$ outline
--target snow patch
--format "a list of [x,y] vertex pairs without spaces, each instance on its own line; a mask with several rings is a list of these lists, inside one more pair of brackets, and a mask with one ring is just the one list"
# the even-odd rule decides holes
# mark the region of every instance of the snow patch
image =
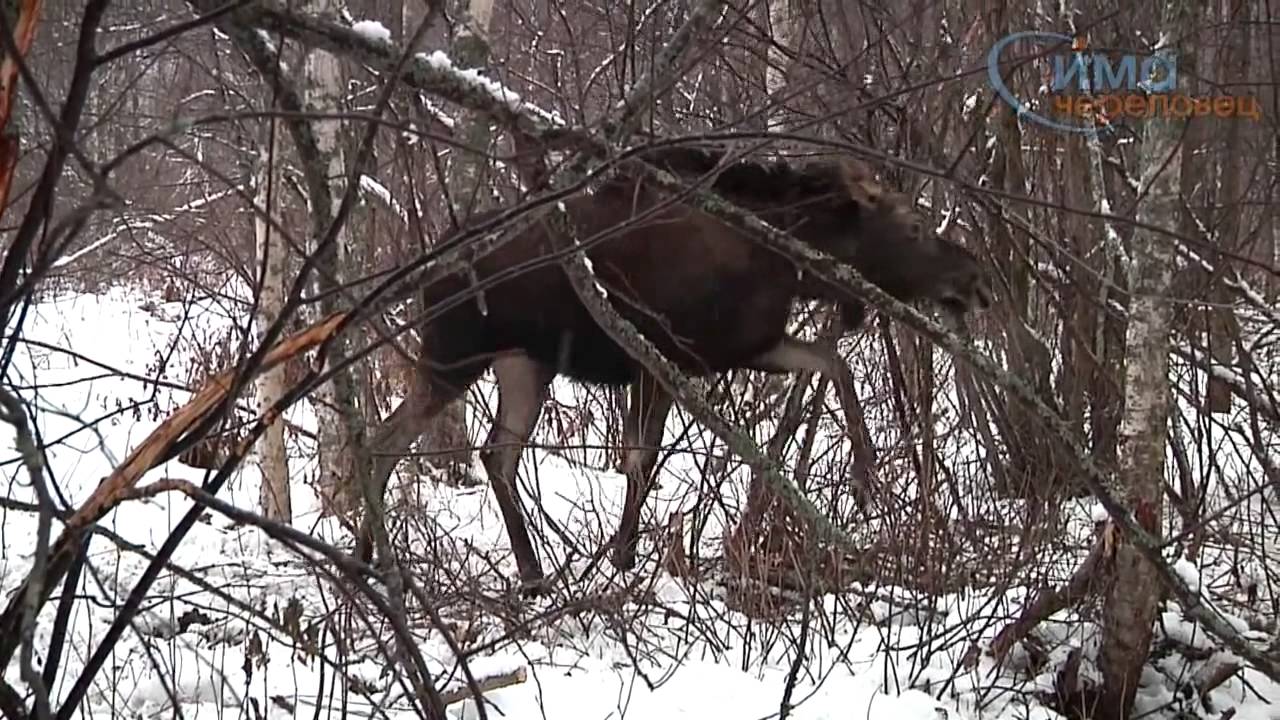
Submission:
[[1184,558],[1179,558],[1173,564],[1172,568],[1177,575],[1183,580],[1191,591],[1198,594],[1201,588],[1201,576],[1199,570],[1195,564]]
[[374,20],[361,20],[352,24],[352,30],[368,41],[388,43],[391,41],[391,33],[381,22]]

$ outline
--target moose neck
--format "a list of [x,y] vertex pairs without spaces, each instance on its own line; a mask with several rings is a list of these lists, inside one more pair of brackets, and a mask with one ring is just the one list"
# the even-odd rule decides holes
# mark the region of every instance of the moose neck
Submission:
[[805,272],[801,271],[797,288],[799,297],[805,300],[816,300],[840,304],[850,302],[860,302],[859,297],[851,290],[834,284]]
[[[865,315],[865,306],[858,296],[850,291],[815,276],[797,266],[797,277],[796,294],[799,299],[811,301],[820,301],[837,305],[845,331],[850,331],[862,325]],[[834,251],[836,242],[832,233],[815,232],[816,228],[808,223],[803,222],[790,230],[790,234],[797,240],[810,247],[837,259],[840,255]],[[788,230],[785,224],[779,222],[774,226],[784,230]]]

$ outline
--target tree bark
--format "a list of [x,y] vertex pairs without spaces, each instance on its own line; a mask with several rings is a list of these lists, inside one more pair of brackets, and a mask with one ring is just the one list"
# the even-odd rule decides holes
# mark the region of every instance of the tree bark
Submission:
[[[320,385],[315,392],[318,435],[319,491],[323,512],[331,515],[348,516],[362,504],[357,481],[371,473],[364,436],[365,419],[358,402],[358,376],[353,366],[333,374],[330,380]],[[315,110],[331,112],[340,110],[344,103],[344,80],[340,59],[318,47],[308,54],[305,65],[307,103]],[[344,223],[331,250],[318,259],[314,290],[320,297],[320,313],[326,315],[337,311],[342,301],[337,291],[347,276],[352,240],[349,223]],[[345,122],[317,122],[315,126],[316,142],[327,164],[331,198],[338,200],[345,192],[347,170],[340,141]],[[338,6],[334,0],[312,0],[311,10],[328,17],[336,17]],[[340,337],[332,344],[330,364],[337,364],[347,355],[348,341]]]
[[[1219,243],[1223,248],[1251,255],[1256,251],[1253,247],[1242,246],[1240,230],[1245,197],[1241,190],[1242,160],[1247,154],[1244,150],[1244,135],[1239,118],[1217,118],[1207,123],[1213,130],[1214,137],[1222,137],[1221,152],[1214,155],[1220,172],[1216,205],[1219,209],[1218,227]],[[1233,338],[1238,330],[1231,302],[1231,290],[1220,281],[1230,270],[1220,265],[1211,279],[1210,304],[1205,313],[1205,336],[1214,366],[1231,368],[1236,360]],[[1212,65],[1205,65],[1205,72],[1213,72],[1224,85],[1249,74],[1250,26],[1235,15],[1243,11],[1243,6],[1237,6],[1234,14],[1229,1],[1219,8],[1218,56]],[[1210,413],[1223,414],[1231,412],[1232,396],[1230,384],[1210,374],[1206,391],[1206,403]],[[1205,54],[1214,52],[1212,43]],[[1195,76],[1204,77],[1204,72],[1194,72]],[[1188,217],[1184,225],[1194,225]]]
[[[464,148],[453,149],[448,178],[449,197],[453,206],[452,216],[463,224],[472,213],[493,205],[492,181],[487,160],[493,140],[489,118],[480,112],[463,112],[462,119]],[[456,485],[470,483],[473,454],[467,428],[467,407],[465,396],[447,406],[430,423],[421,442],[426,462],[442,474],[445,482]],[[488,62],[489,48],[487,37],[493,12],[493,0],[470,0],[465,18],[453,43],[452,52],[454,64],[463,69],[481,68]],[[412,11],[406,2],[405,13]]]
[[[1116,296],[1128,290],[1120,265],[1124,250],[1119,226],[1105,219],[1091,224],[1102,232],[1103,241],[1099,260],[1090,266],[1089,275],[1099,278],[1082,283],[1083,290],[1095,293],[1094,298],[1081,302],[1089,311],[1082,314],[1087,321],[1082,329],[1090,334],[1081,341],[1092,350],[1091,372],[1085,377],[1089,407],[1089,431],[1092,459],[1108,469],[1117,467],[1117,447],[1123,400],[1124,340],[1126,315],[1115,310]],[[1107,150],[1095,134],[1084,137],[1089,170],[1084,176],[1095,207],[1116,207],[1123,182],[1109,184],[1104,158]],[[1064,19],[1075,33],[1074,17],[1085,17],[1098,10],[1093,4],[1083,3]],[[1086,251],[1081,257],[1090,257]]]
[[[288,245],[279,234],[273,234],[265,216],[255,215],[253,225],[258,261],[262,269],[262,282],[259,294],[257,325],[260,343],[264,338],[265,331],[279,315],[284,305],[287,284]],[[285,436],[285,423],[283,417],[276,417],[260,438],[257,449],[261,477],[260,498],[262,514],[269,519],[285,522],[292,521],[291,494]],[[263,414],[284,396],[286,389],[285,365],[281,365],[263,373],[256,381],[258,411]],[[261,147],[255,173],[255,204],[271,215],[271,146],[275,144],[268,142]]]
[[[1172,308],[1165,296],[1171,286],[1174,268],[1173,243],[1141,227],[1134,235],[1127,273],[1131,292],[1125,341],[1125,375],[1124,408],[1119,429],[1117,493],[1122,496],[1142,528],[1159,538],[1170,397],[1168,375]],[[1121,536],[1115,550],[1113,579],[1104,601],[1099,667],[1103,677],[1102,708],[1120,720],[1128,718],[1148,654],[1162,582],[1156,569],[1129,537]],[[1181,164],[1183,121],[1156,116],[1146,122],[1142,150],[1142,183],[1148,196],[1138,210],[1138,220],[1143,225],[1175,227],[1181,208],[1178,175]],[[1173,38],[1192,24],[1189,0],[1169,0],[1162,23],[1166,38]]]
[[[991,231],[997,256],[1008,279],[1009,311],[1013,315],[1007,325],[1005,339],[1009,368],[1014,374],[1024,378],[1044,401],[1052,406],[1057,404],[1051,380],[1052,353],[1041,338],[1047,335],[1037,312],[1031,267],[1034,250],[1025,234],[1012,232],[1010,223],[994,217]],[[1047,503],[1059,494],[1062,474],[1071,468],[1070,460],[1062,456],[1060,444],[1040,431],[1026,407],[1010,397],[1003,408],[1007,418],[1012,487],[999,488],[1004,495],[1036,500],[1037,505]],[[1021,150],[1024,140],[1017,113],[1012,106],[1000,102],[993,134],[998,138],[990,172],[992,185],[1019,195],[1028,193],[1027,170]],[[1010,30],[1011,9],[1000,3],[988,7],[987,23],[989,35],[994,38],[1004,37]]]
[[[449,172],[449,192],[458,221],[462,222],[473,213],[493,205],[491,175],[488,159],[493,141],[493,135],[488,116],[481,113],[469,111],[463,114],[463,148],[453,150]],[[480,69],[488,63],[489,47],[487,36],[492,15],[493,0],[469,0],[467,13],[452,44],[453,63],[461,69]]]

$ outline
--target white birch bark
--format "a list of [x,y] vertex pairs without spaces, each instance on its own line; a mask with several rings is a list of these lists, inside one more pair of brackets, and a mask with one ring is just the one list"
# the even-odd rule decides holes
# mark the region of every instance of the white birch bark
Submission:
[[[256,445],[261,476],[260,501],[262,514],[269,519],[287,523],[292,520],[291,493],[284,419],[278,416],[276,421],[266,429]],[[254,232],[256,253],[263,275],[259,296],[257,325],[260,342],[265,332],[278,317],[284,305],[288,259],[288,245],[279,233],[272,233],[265,216],[254,215]],[[262,374],[256,382],[258,412],[263,414],[284,395],[286,388],[285,365],[281,365]],[[265,143],[260,152],[255,174],[255,204],[271,215],[268,193],[271,170],[271,162]]]
[[[1168,377],[1172,308],[1166,294],[1172,285],[1175,255],[1172,241],[1141,228],[1135,232],[1127,272],[1131,296],[1125,340],[1124,408],[1119,431],[1117,490],[1142,526],[1153,535],[1160,536],[1170,393]],[[1115,549],[1113,578],[1104,600],[1103,637],[1099,652],[1099,666],[1103,676],[1103,704],[1118,718],[1128,717],[1148,653],[1162,584],[1158,572],[1137,547],[1122,537]],[[1140,224],[1175,228],[1181,207],[1179,179],[1182,148],[1182,121],[1156,116],[1146,121],[1140,166],[1146,197],[1137,212]],[[1191,2],[1169,0],[1162,25],[1168,29],[1185,28]],[[1176,37],[1179,32],[1165,32],[1164,38]]]
[[[491,150],[493,136],[488,118],[483,113],[464,112],[463,139],[467,147],[453,152],[449,172],[450,194],[461,219],[472,212],[493,204],[491,192],[484,181],[487,175],[487,155]],[[490,52],[487,36],[492,16],[493,0],[470,0],[466,17],[460,26],[452,48],[455,64],[462,69],[482,68],[488,61]]]
[[[319,490],[324,512],[346,515],[359,506],[358,477],[368,463],[359,461],[366,453],[362,443],[364,420],[356,399],[362,396],[356,389],[356,375],[350,367],[319,386],[314,395],[317,418],[317,451],[319,470]],[[344,81],[341,64],[336,56],[315,48],[306,58],[305,71],[307,103],[314,109],[324,112],[341,110],[344,99]],[[332,291],[344,281],[350,261],[352,242],[350,223],[345,223],[338,234],[333,252],[318,264],[315,292],[328,295],[320,303],[320,313],[325,314],[339,310],[340,300]],[[325,160],[334,212],[345,191],[346,164],[340,141],[345,122],[314,122],[317,144]],[[337,17],[340,8],[337,0],[312,0],[309,10],[328,17]],[[338,337],[330,352],[330,360],[338,360],[347,354],[347,342]]]

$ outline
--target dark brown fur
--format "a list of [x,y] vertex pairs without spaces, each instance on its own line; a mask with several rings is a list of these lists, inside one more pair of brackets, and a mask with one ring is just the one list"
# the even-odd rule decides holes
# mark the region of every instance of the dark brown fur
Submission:
[[[836,356],[787,336],[786,323],[797,298],[824,298],[840,304],[848,326],[861,322],[863,310],[858,298],[799,275],[790,260],[708,214],[683,203],[670,204],[647,183],[623,174],[592,195],[579,195],[563,203],[583,243],[592,243],[598,233],[613,233],[586,252],[616,311],[633,323],[665,355],[689,375],[701,376],[744,367],[776,372],[807,368],[840,374],[848,371]],[[626,432],[630,442],[656,447],[671,400],[635,360],[594,322],[556,260],[513,276],[483,291],[483,303],[471,298],[445,311],[425,328],[415,389],[375,436],[375,487],[383,488],[397,460],[418,437],[427,420],[494,366],[500,388],[499,415],[482,455],[505,519],[522,578],[538,581],[542,573],[525,529],[514,490],[515,468],[551,379],[558,374],[591,383],[633,387]],[[784,164],[737,163],[720,167],[713,190],[814,247],[852,264],[871,281],[903,301],[934,300],[955,314],[989,303],[981,266],[969,252],[926,231],[902,199],[884,192],[860,165],[844,162],[797,169]],[[572,239],[554,236],[540,220],[474,266],[478,281],[570,247]],[[635,452],[627,464],[629,488],[614,564],[633,565],[639,510],[646,494],[657,450]],[[656,150],[646,158],[688,179],[717,168],[721,156],[697,150]],[[474,280],[461,273],[423,289],[424,309],[468,289]],[[371,552],[367,526],[361,534],[359,553],[367,560]],[[656,207],[656,212],[636,225],[633,217]],[[515,440],[514,451],[497,445]]]

